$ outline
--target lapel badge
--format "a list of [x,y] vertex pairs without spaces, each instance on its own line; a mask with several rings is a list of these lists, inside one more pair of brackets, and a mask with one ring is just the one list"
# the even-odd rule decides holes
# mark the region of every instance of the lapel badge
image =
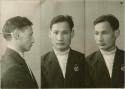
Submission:
[[74,66],[74,70],[75,72],[79,71],[79,67],[78,64],[75,64]]
[[125,72],[125,64],[122,64],[121,67],[121,71]]

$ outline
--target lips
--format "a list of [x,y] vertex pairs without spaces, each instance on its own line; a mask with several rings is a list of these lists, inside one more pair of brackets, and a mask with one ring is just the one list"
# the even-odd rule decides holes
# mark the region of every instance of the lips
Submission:
[[32,44],[29,46],[32,47],[34,45]]
[[99,46],[105,46],[105,44],[103,43],[98,43]]
[[58,45],[64,45],[64,43],[55,43]]

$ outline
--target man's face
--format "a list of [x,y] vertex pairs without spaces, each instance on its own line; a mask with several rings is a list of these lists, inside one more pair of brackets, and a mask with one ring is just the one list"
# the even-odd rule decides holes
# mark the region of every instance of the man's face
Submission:
[[73,30],[72,31],[68,23],[69,22],[58,22],[60,23],[53,24],[52,28],[51,28],[49,36],[52,42],[54,48],[59,51],[64,51],[68,49],[71,43],[71,39],[72,39],[74,33]]
[[24,27],[25,30],[21,32],[20,33],[20,48],[23,52],[28,51],[30,50],[34,42],[33,33],[32,27],[30,26],[26,26],[28,27]]
[[113,31],[113,30],[110,24],[108,23],[110,22],[104,21],[106,22],[102,22],[95,25],[95,37],[96,43],[100,49],[107,51],[113,50],[115,47],[116,35],[116,31]]

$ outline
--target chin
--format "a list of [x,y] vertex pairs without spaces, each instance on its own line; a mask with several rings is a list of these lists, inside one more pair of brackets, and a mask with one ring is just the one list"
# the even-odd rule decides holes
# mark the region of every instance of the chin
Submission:
[[30,48],[28,49],[24,50],[26,51],[30,51],[32,49]]
[[59,50],[63,50],[65,48],[56,48]]
[[57,50],[64,50],[66,48],[60,47],[56,47]]
[[98,47],[101,48],[99,49],[106,50],[106,48],[101,46],[102,47]]
[[60,49],[64,49],[66,47],[62,46],[57,46],[56,48]]

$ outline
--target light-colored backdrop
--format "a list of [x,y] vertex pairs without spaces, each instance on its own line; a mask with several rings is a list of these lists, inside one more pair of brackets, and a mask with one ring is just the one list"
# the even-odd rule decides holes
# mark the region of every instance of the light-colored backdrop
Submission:
[[[49,27],[51,19],[55,16],[61,14],[67,15],[67,14],[72,16],[75,24],[74,31],[75,29],[75,35],[72,41],[71,47],[76,50],[86,54],[86,56],[93,52],[97,49],[94,38],[94,33],[93,35],[94,29],[93,24],[93,20],[97,17],[103,14],[114,14],[119,19],[120,23],[120,29],[121,33],[119,38],[117,41],[118,47],[122,49],[124,49],[124,11],[123,6],[125,3],[122,4],[123,0],[0,0],[0,32],[1,30],[3,25],[8,18],[19,15],[28,17],[33,23],[33,24],[35,43],[30,52],[28,52],[25,54],[26,60],[29,66],[30,66],[34,73],[38,83],[40,86],[40,57],[44,54],[52,49],[51,43],[48,36]],[[2,35],[0,35],[0,56],[3,52],[5,47],[6,47],[6,43],[4,39],[3,40]]]
[[[40,19],[40,12],[42,1],[40,3],[40,0],[0,0],[0,14],[1,12],[0,17],[0,32],[1,32],[3,25],[7,19],[15,16],[24,16],[26,17],[33,22],[33,29],[34,33],[33,35],[35,40],[35,44],[34,45],[29,52],[25,53],[25,59],[27,63],[33,71],[33,73],[34,73],[38,83],[39,83],[40,86],[40,24],[41,26]],[[1,34],[0,36],[1,37],[0,40],[0,54],[3,54],[4,51],[6,46],[6,42],[3,38]]]
[[53,18],[54,17],[61,14],[66,15],[71,15],[73,18],[75,26],[74,27],[75,35],[72,41],[71,46],[74,49],[83,53],[84,53],[85,50],[84,45],[85,47],[84,39],[84,35],[85,37],[84,32],[84,0],[46,0],[46,3],[45,1],[41,8],[41,47],[40,45],[41,49],[41,54],[43,54],[52,49],[50,40],[49,39],[48,34],[50,22]]
[[118,39],[117,40],[117,44],[120,49],[124,49],[124,29],[125,31],[124,26],[124,5],[123,0],[85,0],[85,27],[86,33],[85,33],[86,35],[85,42],[86,46],[85,44],[85,50],[86,56],[90,54],[96,50],[97,50],[97,47],[95,43],[94,36],[94,30],[93,21],[99,16],[105,14],[112,14],[116,16],[119,20],[120,24],[120,35]]

